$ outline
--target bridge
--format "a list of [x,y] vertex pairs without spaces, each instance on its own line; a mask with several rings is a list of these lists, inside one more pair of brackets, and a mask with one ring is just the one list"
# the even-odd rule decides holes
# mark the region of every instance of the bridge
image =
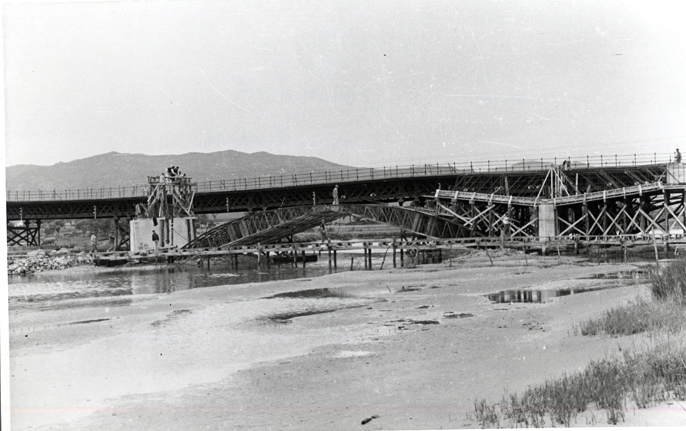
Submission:
[[[661,161],[654,155],[583,157],[564,160],[550,159],[372,168],[194,183],[192,201],[195,214],[248,212],[244,218],[197,239],[193,246],[217,246],[275,241],[289,235],[350,214],[400,226],[412,233],[437,238],[491,237],[505,235],[509,238],[551,238],[566,235],[578,235],[586,238],[622,235],[647,235],[658,231],[685,230],[684,205],[684,174],[682,165]],[[123,238],[127,234],[118,221],[137,217],[150,192],[146,185],[92,190],[6,191],[8,222],[24,221],[24,227],[11,223],[8,227],[8,244],[40,244],[40,222],[50,219],[111,218]],[[333,207],[331,192],[334,185],[340,185],[341,205]]]

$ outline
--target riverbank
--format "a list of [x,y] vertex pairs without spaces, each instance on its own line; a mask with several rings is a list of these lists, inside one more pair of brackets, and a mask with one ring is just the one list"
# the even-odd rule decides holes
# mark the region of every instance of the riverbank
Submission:
[[[608,309],[647,294],[644,280],[601,278],[597,275],[635,270],[635,264],[592,264],[576,258],[522,256],[518,254],[472,255],[450,264],[428,265],[411,270],[355,271],[307,279],[202,288],[166,294],[137,295],[120,305],[115,298],[69,308],[15,310],[10,312],[12,429],[240,429],[417,429],[476,428],[480,423],[467,417],[476,399],[500,399],[504,390],[520,391],[531,385],[586,367],[587,363],[639,343],[643,336],[589,337],[574,334],[574,327]],[[504,289],[550,292],[543,303],[492,302],[484,295]],[[645,411],[627,414],[627,424],[653,425]],[[551,292],[573,289],[575,294],[555,298]],[[674,405],[666,407],[673,416],[680,413]]]

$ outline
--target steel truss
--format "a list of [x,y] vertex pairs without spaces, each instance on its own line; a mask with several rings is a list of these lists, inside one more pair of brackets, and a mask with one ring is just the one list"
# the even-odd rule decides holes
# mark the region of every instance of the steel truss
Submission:
[[368,205],[311,206],[284,208],[253,213],[219,226],[198,237],[183,248],[223,248],[249,245],[274,243],[290,237],[294,234],[305,231],[346,216],[352,215],[399,227],[409,233],[430,238],[457,238],[464,230],[463,226],[446,217],[423,210],[393,206],[366,204]]
[[40,228],[41,222],[37,219],[35,226],[31,226],[31,222],[28,220],[24,220],[24,226],[17,226],[7,225],[7,245],[10,246],[14,245],[23,246],[40,246]]

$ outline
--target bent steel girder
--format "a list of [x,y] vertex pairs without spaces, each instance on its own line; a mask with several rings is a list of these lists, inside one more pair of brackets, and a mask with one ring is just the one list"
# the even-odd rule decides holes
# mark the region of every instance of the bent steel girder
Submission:
[[331,206],[323,205],[286,208],[256,212],[221,225],[205,233],[183,247],[184,249],[201,248],[233,247],[258,244],[268,244],[277,242],[294,234],[312,229],[320,225],[346,216],[353,215],[402,228],[411,233],[432,238],[456,238],[464,236],[466,230],[460,224],[434,213],[422,210],[376,204],[358,205],[351,204],[347,205]]
[[429,211],[421,209],[408,208],[396,206],[378,205],[344,205],[343,210],[364,218],[399,227],[409,232],[435,239],[444,238],[457,238],[464,237],[467,231],[460,222],[441,215],[434,211]]
[[203,234],[183,247],[184,249],[197,248],[233,247],[246,245],[275,243],[296,233],[302,232],[316,227],[323,223],[327,223],[347,215],[336,207],[320,206],[300,206],[252,213],[219,226]]

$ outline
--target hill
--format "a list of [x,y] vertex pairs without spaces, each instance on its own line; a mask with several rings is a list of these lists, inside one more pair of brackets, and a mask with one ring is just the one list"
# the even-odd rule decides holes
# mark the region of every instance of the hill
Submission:
[[248,153],[229,150],[220,152],[206,153],[195,152],[179,155],[165,155],[155,156],[112,152],[69,162],[48,166],[26,165],[17,165],[6,168],[6,190],[26,190],[79,189],[122,186],[129,187],[135,184],[146,184],[148,176],[158,175],[169,166],[179,166],[180,170],[195,181],[218,180],[232,180],[236,178],[249,178],[261,176],[273,176],[346,169],[350,167],[329,162],[319,158],[277,155],[264,152]]

